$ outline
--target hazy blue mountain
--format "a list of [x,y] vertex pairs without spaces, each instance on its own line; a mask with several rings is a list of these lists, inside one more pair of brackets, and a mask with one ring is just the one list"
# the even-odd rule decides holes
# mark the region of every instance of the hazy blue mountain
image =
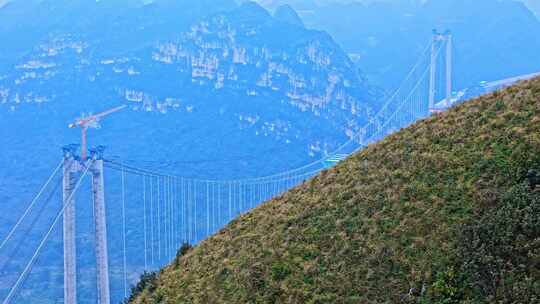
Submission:
[[[275,18],[256,3],[250,2],[238,6],[234,1],[155,1],[145,5],[138,1],[71,1],[67,6],[57,1],[13,1],[0,10],[0,37],[9,42],[0,55],[2,66],[0,70],[0,100],[2,115],[25,115],[26,111],[62,109],[61,115],[74,118],[82,112],[97,111],[113,104],[128,102],[135,118],[156,115],[191,115],[200,124],[189,126],[196,130],[205,125],[222,130],[247,132],[254,138],[264,137],[274,145],[288,145],[296,151],[296,162],[306,161],[306,157],[319,155],[341,141],[365,120],[373,105],[373,92],[346,54],[327,33],[301,28],[293,10],[285,10]],[[138,130],[143,139],[154,130]],[[214,112],[222,119],[209,118],[207,111]],[[231,147],[236,156],[247,153]],[[253,140],[254,145],[265,147],[264,143]],[[214,158],[213,152],[205,152],[207,158]],[[191,153],[186,147],[182,158]],[[161,157],[176,155],[172,152]],[[48,18],[53,13],[57,18]],[[230,124],[225,129],[221,124]],[[283,167],[290,165],[285,161]]]
[[284,5],[290,5],[295,9],[301,11],[305,13],[309,13],[316,8],[332,6],[333,5],[338,5],[358,3],[367,4],[374,3],[387,2],[392,3],[395,5],[417,5],[422,4],[425,0],[257,0],[256,2],[269,9],[274,10],[278,7]]
[[[273,1],[270,6],[280,3],[289,3],[298,10],[306,26],[327,31],[355,60],[370,79],[387,88],[394,88],[407,72],[431,37],[431,29],[436,28],[442,31],[449,29],[454,33],[455,45],[455,81],[458,88],[468,87],[484,80],[494,80],[512,76],[540,71],[540,38],[540,22],[522,2],[507,0],[483,0],[477,1],[455,0],[429,0],[424,3],[420,1],[397,0],[365,1],[342,1],[348,3],[340,3],[336,1],[325,1],[317,3],[310,1],[285,1]],[[529,7],[538,6],[535,1],[528,1]]]
[[[105,157],[186,176],[220,179],[266,175],[313,161],[343,142],[368,119],[376,107],[377,94],[347,55],[327,33],[303,28],[292,10],[284,9],[274,17],[253,1],[239,5],[233,0],[215,0],[97,1],[20,0],[7,3],[0,10],[0,131],[0,198],[6,211],[0,217],[0,235],[4,235],[21,211],[20,205],[29,199],[60,159],[62,145],[79,141],[79,130],[69,130],[66,126],[84,112],[97,112],[121,104],[127,104],[130,108],[105,119],[101,130],[89,130],[90,145],[103,144],[107,146]],[[38,275],[37,279],[59,276],[61,268],[51,268]],[[3,268],[3,255],[0,259],[0,274],[13,277],[13,270]],[[51,251],[46,258],[52,261],[59,261],[59,251]],[[83,267],[93,264],[90,256],[84,258]],[[113,246],[118,236],[111,236]],[[92,239],[88,233],[80,238]],[[17,261],[17,255],[8,257]]]
[[540,18],[540,1],[534,0],[524,0],[524,1],[531,10]]
[[67,124],[84,113],[97,112],[119,104],[129,104],[129,110],[105,120],[103,129],[90,131],[90,143],[108,145],[107,155],[121,157],[149,166],[164,166],[183,175],[220,178],[265,175],[304,164],[330,151],[362,126],[376,107],[376,91],[370,86],[345,53],[328,34],[281,21],[252,1],[238,6],[233,0],[176,1],[158,0],[145,4],[139,1],[69,1],[69,5],[56,0],[34,1],[12,1],[0,10],[0,40],[10,41],[1,48],[0,61],[0,149],[4,157],[0,160],[2,187],[16,188],[7,177],[23,173],[18,171],[22,165],[36,171],[49,167],[60,155],[60,146],[79,141],[77,131],[67,129]]
[[[280,6],[285,4],[290,5],[299,10],[305,10],[314,9],[318,7],[327,6],[338,4],[344,4],[357,3],[368,4],[380,2],[391,3],[395,5],[411,6],[409,5],[418,6],[423,4],[428,0],[257,0],[258,3],[269,9],[273,10]],[[534,12],[540,16],[540,2],[536,0],[516,0],[524,3]]]
[[304,27],[303,21],[301,19],[298,15],[297,13],[291,6],[287,5],[282,5],[277,8],[274,13],[274,18],[279,21],[295,25],[302,27]]
[[69,36],[83,39],[87,43],[100,48],[100,53],[113,54],[125,52],[127,43],[129,49],[133,49],[151,46],[156,40],[173,38],[177,33],[187,29],[194,22],[205,16],[208,16],[220,11],[235,8],[234,0],[173,1],[169,0],[150,1],[138,0],[121,0],[95,1],[84,0],[62,1],[38,0],[12,0],[0,10],[0,39],[5,42],[0,50],[1,63],[9,65],[27,54],[46,41],[55,38]]
[[278,7],[284,5],[289,5],[293,7],[294,9],[299,10],[305,10],[312,9],[318,6],[318,3],[314,0],[287,0],[289,1],[281,0],[257,0],[257,2],[266,8],[271,9],[269,10],[274,10]]

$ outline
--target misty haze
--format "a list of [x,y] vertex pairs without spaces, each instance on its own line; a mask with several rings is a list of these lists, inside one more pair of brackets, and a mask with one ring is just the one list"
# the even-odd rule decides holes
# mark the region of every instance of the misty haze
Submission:
[[0,300],[5,303],[540,303],[540,1],[534,0],[91,0],[0,0],[0,205]]

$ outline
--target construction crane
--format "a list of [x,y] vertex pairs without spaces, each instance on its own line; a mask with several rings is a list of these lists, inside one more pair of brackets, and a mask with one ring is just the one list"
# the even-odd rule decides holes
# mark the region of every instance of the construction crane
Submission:
[[102,118],[111,114],[119,111],[126,108],[126,104],[121,106],[117,107],[101,113],[94,115],[84,116],[78,119],[73,123],[69,124],[69,128],[73,128],[80,127],[81,129],[81,160],[86,162],[87,156],[87,130],[90,128],[96,128],[96,129],[100,127],[99,122]]

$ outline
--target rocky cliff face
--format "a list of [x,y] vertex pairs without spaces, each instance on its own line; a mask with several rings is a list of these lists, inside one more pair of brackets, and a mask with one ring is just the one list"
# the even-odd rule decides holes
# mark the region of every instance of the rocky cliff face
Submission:
[[499,0],[466,1],[458,0],[430,0],[426,1],[412,0],[289,0],[264,1],[259,1],[271,9],[282,3],[287,3],[298,10],[307,28],[313,28],[327,31],[350,55],[360,65],[371,81],[389,90],[396,88],[414,64],[431,37],[431,29],[451,30],[454,38],[454,70],[458,76],[454,80],[454,86],[459,89],[475,86],[482,81],[491,81],[540,71],[540,63],[537,54],[540,50],[540,22],[531,10],[538,14],[540,1],[536,0],[523,1]]
[[[89,131],[89,145],[107,145],[106,157],[125,161],[136,166],[174,173],[181,176],[211,179],[230,179],[268,175],[304,165],[331,151],[367,120],[375,99],[371,88],[338,45],[324,32],[307,30],[287,17],[276,18],[254,3],[238,5],[232,0],[163,0],[149,1],[127,0],[13,0],[0,9],[0,169],[0,199],[6,212],[0,216],[0,223],[10,223],[10,216],[20,211],[20,198],[37,190],[61,155],[60,146],[80,141],[78,131],[68,129],[67,125],[83,113],[96,112],[121,104],[128,104],[130,109],[115,114],[102,121],[103,129]],[[42,300],[42,293],[62,295],[61,285],[44,288],[38,283],[48,281],[41,275],[26,285],[30,291],[23,301],[30,303]],[[91,262],[81,262],[81,273],[90,273]],[[115,288],[112,302],[121,302],[123,293]],[[94,289],[83,289],[82,297],[93,298]],[[47,257],[52,261],[61,261],[61,255]]]
[[[349,59],[327,35],[321,32],[309,31],[272,18],[267,12],[253,5],[246,5],[231,13],[219,14],[194,25],[175,42],[170,41],[158,44],[152,52],[152,59],[161,65],[170,66],[191,79],[192,84],[209,86],[216,90],[232,90],[247,96],[256,96],[272,92],[279,94],[282,98],[302,112],[308,111],[317,116],[325,114],[332,115],[340,112],[352,121],[366,114],[369,108],[369,96],[368,87],[363,79],[358,75]],[[235,15],[250,15],[251,19],[241,23],[236,22]],[[359,94],[359,89],[364,89],[363,93]]]
[[[235,7],[226,1],[211,13],[202,12],[200,5],[191,8],[191,12],[200,9],[199,18],[189,23],[177,21],[167,1],[157,2],[135,7],[127,14],[108,13],[115,18],[103,17],[103,24],[89,25],[75,23],[76,32],[53,23],[46,35],[35,35],[36,44],[19,58],[8,57],[14,63],[0,70],[0,111],[21,112],[28,105],[62,104],[65,112],[96,111],[108,105],[96,100],[111,100],[110,104],[124,102],[129,104],[132,110],[173,115],[177,113],[192,114],[202,123],[208,120],[202,112],[208,110],[229,115],[240,130],[247,130],[257,137],[261,134],[281,143],[301,143],[305,156],[325,153],[356,131],[369,117],[374,105],[374,92],[343,51],[326,33],[306,29],[294,21],[295,12],[289,7],[281,9],[280,17],[273,17],[263,8],[251,1]],[[111,8],[80,1],[74,7],[96,12]],[[175,8],[180,15],[189,5],[180,1]],[[4,26],[4,35],[18,33],[12,27]],[[152,12],[156,14],[154,20],[143,17]],[[221,122],[213,120],[207,123],[218,126]],[[38,7],[46,5],[38,1]]]

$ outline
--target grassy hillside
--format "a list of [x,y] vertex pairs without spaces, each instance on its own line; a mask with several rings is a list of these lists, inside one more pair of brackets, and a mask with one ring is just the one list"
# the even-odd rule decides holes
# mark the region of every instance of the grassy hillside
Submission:
[[469,102],[441,115],[424,120],[371,146],[340,164],[278,198],[237,219],[214,236],[188,252],[153,278],[146,280],[134,298],[134,303],[423,303],[540,302],[540,196],[533,186],[539,179],[534,170],[540,170],[540,78]]

